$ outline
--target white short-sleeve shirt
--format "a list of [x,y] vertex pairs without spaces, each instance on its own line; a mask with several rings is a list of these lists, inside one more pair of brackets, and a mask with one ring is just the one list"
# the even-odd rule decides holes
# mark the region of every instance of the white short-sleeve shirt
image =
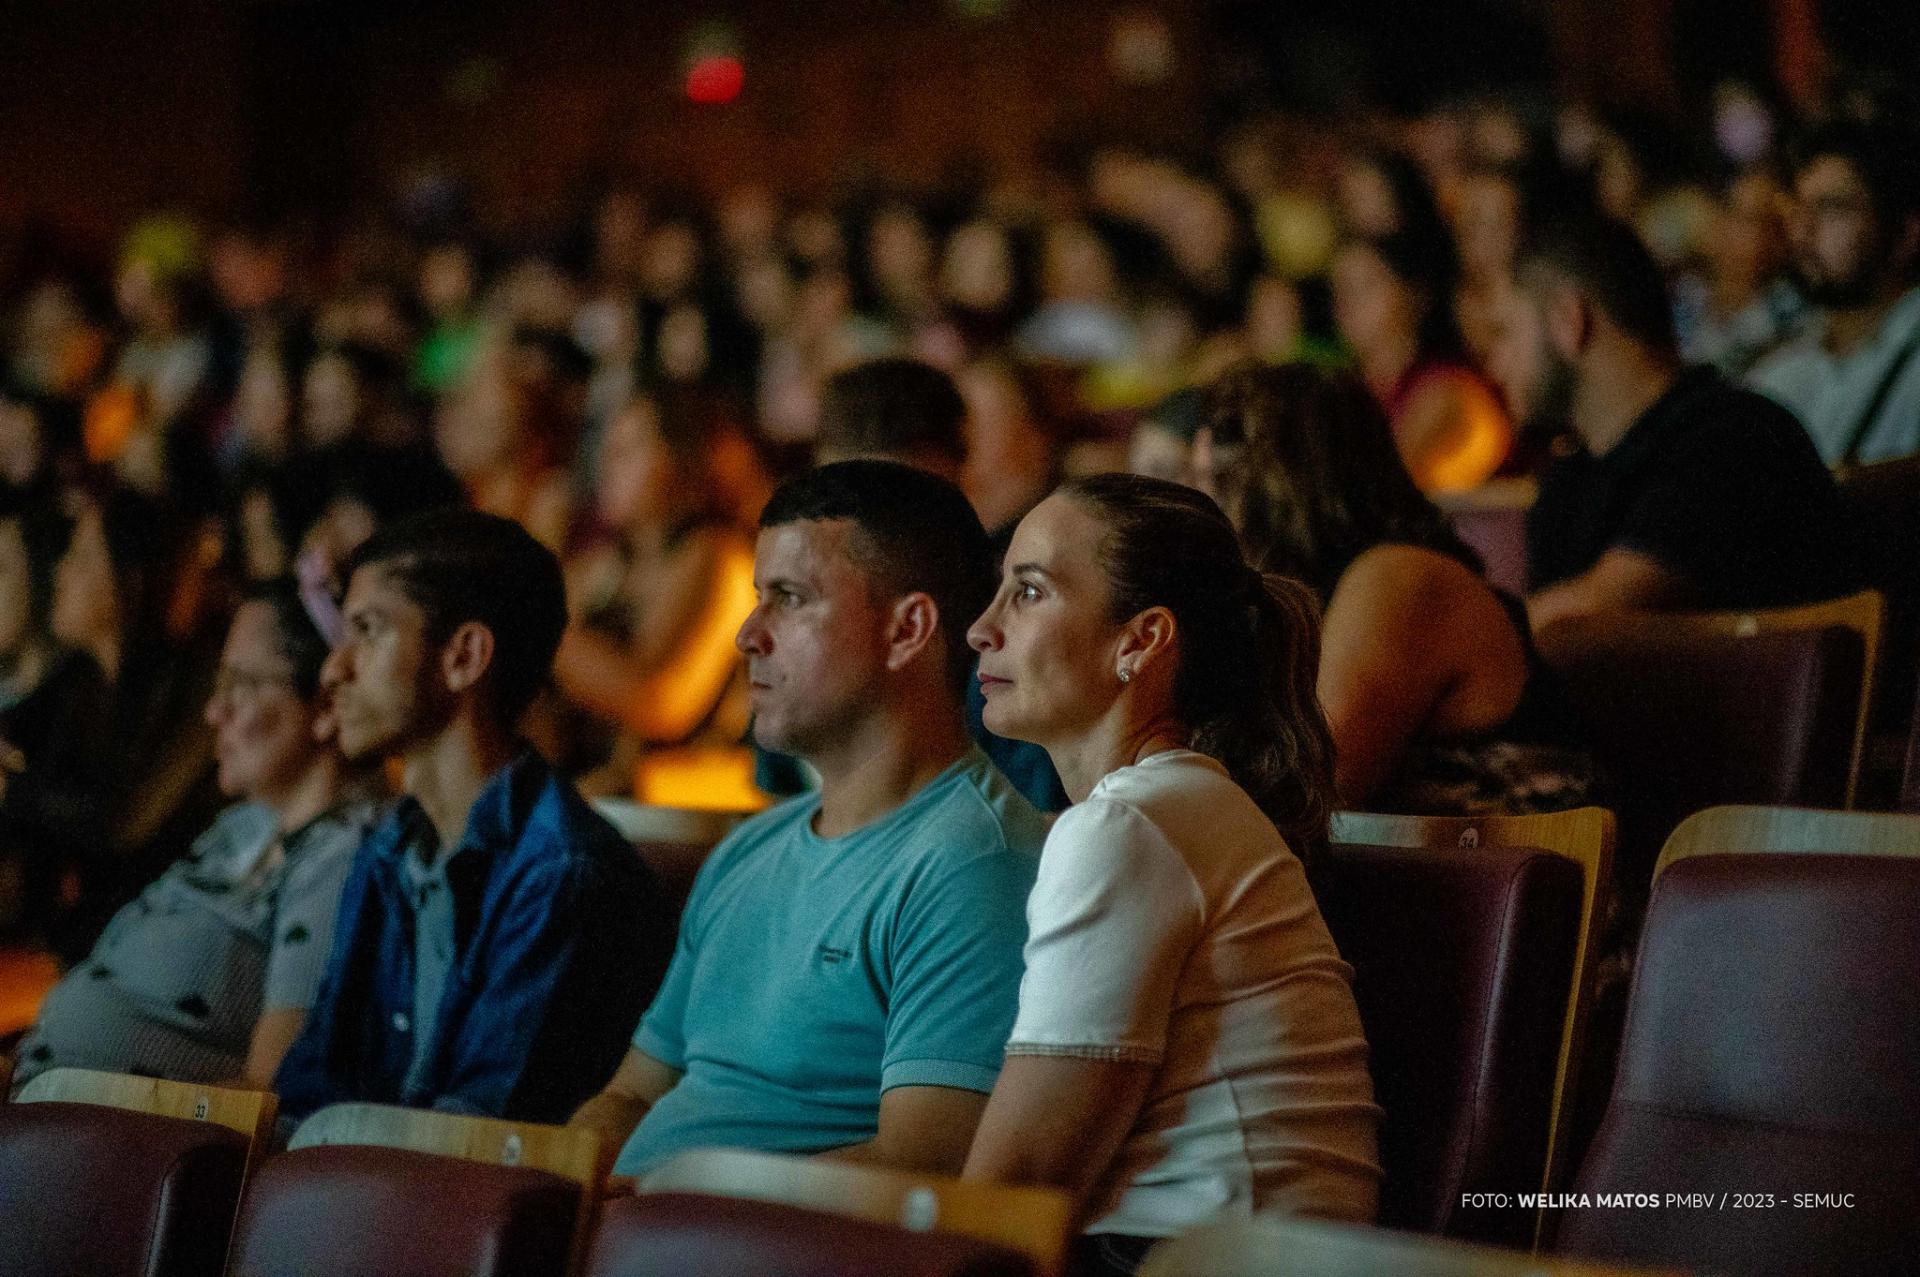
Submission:
[[1150,1063],[1156,1070],[1141,1113],[1088,1202],[1088,1232],[1167,1237],[1218,1215],[1277,1209],[1328,1218],[1370,1222],[1377,1199],[1376,1109],[1349,967],[1340,959],[1297,859],[1273,825],[1216,761],[1194,751],[1174,749],[1109,774],[1050,830],[1028,907],[1029,936],[1018,1016],[1007,1051]]

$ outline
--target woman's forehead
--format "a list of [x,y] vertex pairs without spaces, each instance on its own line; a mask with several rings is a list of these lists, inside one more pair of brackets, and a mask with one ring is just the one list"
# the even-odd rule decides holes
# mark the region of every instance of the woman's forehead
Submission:
[[1056,493],[1040,503],[1019,524],[1005,557],[1009,568],[1033,563],[1059,578],[1093,571],[1104,529],[1099,519],[1082,505],[1063,494]]

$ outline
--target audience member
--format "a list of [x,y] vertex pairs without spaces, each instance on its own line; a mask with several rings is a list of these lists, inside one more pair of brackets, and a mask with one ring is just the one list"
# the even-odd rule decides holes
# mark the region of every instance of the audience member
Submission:
[[210,297],[199,271],[197,236],[189,223],[170,217],[157,217],[140,224],[129,236],[115,283],[115,301],[130,333],[112,369],[109,390],[90,415],[89,451],[95,460],[112,463],[118,478],[152,497],[171,490],[183,451],[199,441],[189,438],[209,406],[212,348],[207,329]]
[[53,944],[68,961],[84,955],[113,911],[185,851],[226,805],[213,774],[213,732],[204,721],[226,625],[211,613],[200,540],[178,510],[127,487],[109,487],[74,497],[77,508],[71,536],[56,570],[52,627],[58,641],[88,656],[108,684],[106,719],[92,767],[100,780],[100,844],[81,866],[77,896]]
[[1324,613],[1317,691],[1335,741],[1335,788],[1341,805],[1356,809],[1424,814],[1493,814],[1566,809],[1587,802],[1592,781],[1592,759],[1574,745],[1531,644],[1523,606],[1493,589],[1443,513],[1415,487],[1396,456],[1384,417],[1357,378],[1298,365],[1273,370],[1242,364],[1208,389],[1208,425],[1200,433],[1201,474],[1239,530],[1248,558],[1258,569],[1295,578],[1314,593]]
[[1000,547],[1012,528],[1059,480],[1060,452],[1052,431],[1043,420],[1018,368],[996,361],[980,361],[961,368],[953,376],[965,404],[964,461],[959,483]]
[[305,451],[325,453],[350,448],[385,451],[417,444],[421,432],[406,404],[404,367],[397,358],[382,348],[356,341],[347,341],[321,351],[307,366],[301,389],[300,438]]
[[991,548],[975,514],[952,485],[902,464],[854,460],[789,479],[764,510],[754,569],[759,602],[737,640],[748,659],[757,742],[802,758],[820,775],[820,789],[753,818],[727,838],[703,865],[685,912],[671,969],[616,1075],[573,1119],[624,1143],[615,1171],[635,1175],[686,1149],[715,1144],[832,1156],[920,1170],[958,1172],[999,1067],[1020,981],[1024,905],[1044,828],[1038,815],[969,740],[961,704],[973,664],[960,627],[983,607],[992,589]]
[[215,730],[220,788],[237,801],[197,840],[192,849],[116,915],[91,953],[50,992],[18,1052],[17,1084],[48,1068],[68,1066],[266,1089],[313,1001],[331,941],[343,882],[359,845],[380,814],[376,779],[346,762],[334,745],[334,716],[319,681],[328,650],[290,580],[255,588],[235,615],[205,718]]
[[77,427],[59,403],[0,379],[0,492],[41,490],[55,487],[79,468]]
[[1202,424],[1204,396],[1199,388],[1187,388],[1173,393],[1142,415],[1131,433],[1128,450],[1127,469],[1133,473],[1174,482],[1193,483],[1195,437]]
[[60,910],[61,880],[68,871],[93,864],[104,853],[105,828],[100,809],[110,796],[109,778],[99,766],[107,726],[108,686],[92,656],[61,641],[53,632],[55,574],[70,534],[70,523],[45,500],[16,492],[0,497],[0,857],[17,867],[20,890],[11,917],[0,921],[26,933],[47,928]]
[[1425,491],[1452,491],[1474,487],[1495,473],[1511,447],[1511,431],[1497,396],[1472,364],[1452,310],[1457,269],[1444,227],[1438,224],[1410,227],[1374,240],[1352,240],[1337,253],[1331,275],[1335,311],[1341,332],[1354,351],[1359,370],[1387,414],[1401,458],[1417,484]]
[[1814,314],[1802,335],[1751,370],[1749,384],[1793,410],[1811,436],[1822,460],[1834,467],[1906,457],[1920,451],[1920,296],[1914,272],[1920,263],[1920,182],[1913,170],[1920,151],[1906,135],[1877,125],[1841,123],[1813,132],[1794,157],[1791,226],[1794,272]]
[[968,410],[951,376],[923,362],[898,357],[871,360],[843,370],[829,379],[823,391],[814,457],[817,464],[876,457],[910,465],[957,483],[966,462],[965,424]]
[[1734,174],[1717,194],[1702,275],[1684,277],[1675,284],[1675,321],[1681,355],[1688,364],[1711,364],[1729,378],[1740,378],[1796,331],[1806,319],[1806,302],[1786,273],[1788,247],[1780,206],[1783,196],[1778,180],[1767,168],[1755,167]]
[[1838,595],[1852,585],[1849,530],[1836,488],[1805,433],[1787,412],[1759,395],[1731,386],[1710,369],[1682,370],[1675,347],[1670,308],[1656,267],[1633,231],[1616,221],[1564,222],[1546,230],[1523,254],[1520,281],[1502,329],[1496,365],[1510,400],[1522,416],[1571,426],[1581,445],[1549,467],[1528,518],[1529,616],[1536,635],[1567,619],[1631,611],[1746,608],[1782,605]]
[[691,390],[675,389],[631,399],[606,427],[596,471],[597,515],[614,532],[614,543],[571,564],[574,620],[559,648],[554,674],[561,693],[618,731],[604,784],[588,786],[664,802],[635,771],[644,768],[648,746],[701,740],[715,749],[738,754],[746,723],[743,669],[732,638],[753,605],[752,544],[727,514],[713,466],[720,435],[730,428],[715,400]]
[[461,481],[469,503],[477,509],[522,523],[544,545],[558,553],[564,546],[572,515],[572,483],[561,462],[570,455],[577,429],[561,428],[559,406],[547,388],[524,381],[508,367],[513,361],[507,350],[485,351],[476,357],[461,381],[444,396],[434,417],[433,432],[438,455]]
[[[847,368],[829,380],[823,400],[817,459],[823,463],[856,458],[879,459],[912,466],[956,482],[967,472],[966,404],[952,378],[929,365],[906,359],[881,359]],[[1065,805],[1064,793],[1043,751],[993,735],[980,724],[981,703],[977,682],[967,686],[967,714],[974,736],[1000,771],[1039,809],[1052,812]],[[988,530],[996,553],[1002,552],[1013,526]]]
[[299,1117],[332,1102],[358,1100],[548,1122],[564,1119],[611,1071],[665,964],[671,927],[657,887],[629,844],[515,736],[515,724],[547,676],[566,621],[561,571],[550,553],[510,520],[457,509],[416,516],[375,533],[345,564],[344,632],[324,668],[344,753],[352,760],[403,759],[405,798],[361,846],[343,892],[335,942],[313,1010],[275,1077],[283,1115]]
[[1078,367],[1120,361],[1132,354],[1138,333],[1126,308],[1119,274],[1108,244],[1094,225],[1080,221],[1056,221],[1045,228],[1040,247],[1039,287],[1040,303],[1014,334],[1015,348],[1023,358]]
[[1383,238],[1414,228],[1441,224],[1441,212],[1432,189],[1414,160],[1396,151],[1370,147],[1350,153],[1341,164],[1334,185],[1339,224],[1347,235],[1363,239]]
[[995,601],[972,628],[991,728],[1046,746],[1074,801],[1048,834],[1028,912],[1026,971],[1006,1059],[965,1166],[968,1178],[1060,1186],[1073,1194],[1087,1236],[1078,1250],[1082,1273],[1131,1273],[1148,1245],[1216,1216],[1271,1209],[1367,1223],[1374,1213],[1379,1176],[1371,1082],[1351,978],[1321,919],[1302,865],[1328,838],[1334,748],[1312,686],[1318,645],[1314,601],[1301,585],[1248,567],[1229,523],[1211,501],[1188,487],[1125,474],[1072,481],[1020,523]]

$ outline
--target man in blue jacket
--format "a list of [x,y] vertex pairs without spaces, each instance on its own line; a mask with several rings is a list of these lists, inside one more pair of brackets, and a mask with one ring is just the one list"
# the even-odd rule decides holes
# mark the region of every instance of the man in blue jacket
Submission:
[[404,762],[404,798],[361,847],[344,891],[333,950],[316,1003],[275,1079],[283,1114],[297,1118],[331,1102],[368,1101],[546,1122],[563,1121],[618,1065],[639,1015],[656,990],[673,942],[673,919],[654,880],[622,837],[517,737],[514,726],[546,679],[567,618],[560,570],[552,555],[514,522],[468,510],[445,510],[396,523],[367,542],[345,565],[344,631],[322,674],[335,699],[341,748],[352,758],[397,757]]

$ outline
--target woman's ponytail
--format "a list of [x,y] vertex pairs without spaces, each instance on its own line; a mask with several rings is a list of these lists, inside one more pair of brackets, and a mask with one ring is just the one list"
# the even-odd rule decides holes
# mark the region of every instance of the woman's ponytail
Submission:
[[1320,609],[1314,593],[1299,580],[1275,574],[1260,575],[1249,568],[1246,595],[1247,628],[1244,647],[1231,662],[1241,673],[1207,718],[1193,723],[1195,748],[1216,757],[1270,818],[1302,861],[1308,861],[1326,845],[1333,802],[1333,741],[1317,692],[1320,645]]
[[1107,528],[1101,551],[1117,621],[1158,605],[1173,612],[1179,637],[1180,665],[1175,678],[1173,714],[1192,731],[1192,747],[1217,759],[1275,825],[1298,857],[1309,859],[1326,844],[1333,799],[1333,743],[1316,691],[1320,645],[1319,605],[1309,587],[1287,576],[1263,576],[1246,563],[1235,530],[1212,499],[1186,486],[1132,475],[1111,474],[1070,481],[1062,491],[1091,510]]

